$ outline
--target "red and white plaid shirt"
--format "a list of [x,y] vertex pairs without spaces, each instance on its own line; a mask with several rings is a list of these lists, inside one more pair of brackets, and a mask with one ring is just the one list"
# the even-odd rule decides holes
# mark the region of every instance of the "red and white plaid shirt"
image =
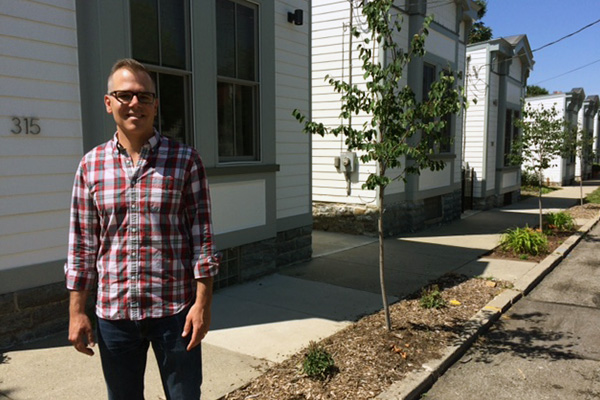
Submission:
[[218,272],[219,259],[214,248],[210,215],[210,198],[203,164],[195,149],[164,137],[156,133],[142,149],[138,163],[134,166],[127,153],[118,143],[116,133],[112,140],[91,150],[81,161],[75,177],[71,209],[68,259],[65,265],[66,285],[69,290],[82,291],[98,288],[96,311],[100,318],[113,320],[126,319],[135,320],[164,317],[178,313],[194,300],[196,285],[195,279],[215,276]]

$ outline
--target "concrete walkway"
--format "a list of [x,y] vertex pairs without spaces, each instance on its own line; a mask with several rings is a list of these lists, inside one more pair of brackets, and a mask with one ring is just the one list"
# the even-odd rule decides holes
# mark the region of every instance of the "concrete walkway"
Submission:
[[[266,368],[298,352],[314,340],[319,340],[333,334],[364,315],[378,311],[381,307],[378,271],[378,245],[374,238],[314,231],[313,236],[314,257],[311,261],[283,269],[278,273],[259,280],[221,290],[215,293],[212,328],[203,345],[204,371],[203,399],[216,400],[261,374]],[[487,276],[516,282],[528,274],[535,274],[536,264],[530,262],[493,260],[480,257],[496,246],[501,232],[510,227],[537,224],[537,198],[531,198],[510,206],[471,214],[461,220],[414,234],[386,240],[387,284],[390,300],[395,301],[417,290],[429,281],[449,272],[463,273],[472,276]],[[4,353],[0,365],[0,399],[24,400],[29,399],[105,399],[106,395],[98,356],[86,357],[71,349],[65,333]],[[564,209],[576,204],[579,198],[579,187],[568,187],[544,196],[544,211]],[[146,399],[164,399],[155,362],[150,355],[147,371]],[[589,183],[583,188],[586,194],[596,189],[600,182]],[[390,396],[395,396],[397,388],[390,388]]]

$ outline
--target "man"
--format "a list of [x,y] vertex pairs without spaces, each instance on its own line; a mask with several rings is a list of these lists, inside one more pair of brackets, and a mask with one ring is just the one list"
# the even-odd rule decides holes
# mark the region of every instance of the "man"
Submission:
[[199,399],[202,376],[200,343],[209,329],[213,277],[218,273],[218,259],[213,245],[209,195],[204,169],[198,153],[190,147],[162,136],[152,127],[158,106],[154,82],[144,66],[132,59],[123,59],[114,64],[108,79],[108,92],[104,97],[106,111],[113,116],[117,130],[112,140],[93,149],[83,157],[76,174],[72,200],[68,259],[65,266],[66,284],[70,292],[70,306],[69,339],[77,350],[93,356],[94,336],[90,319],[84,311],[89,292],[96,291],[97,334],[103,370],[110,400],[143,400],[143,381],[148,347],[151,343],[158,362],[164,389],[168,399]]

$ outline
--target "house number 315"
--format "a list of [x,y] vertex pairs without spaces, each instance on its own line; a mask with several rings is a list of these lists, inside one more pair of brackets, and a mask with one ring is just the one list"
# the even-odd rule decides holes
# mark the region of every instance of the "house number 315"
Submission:
[[12,117],[12,121],[14,125],[13,129],[10,130],[14,134],[29,134],[36,135],[41,133],[41,128],[39,124],[39,118],[33,117]]

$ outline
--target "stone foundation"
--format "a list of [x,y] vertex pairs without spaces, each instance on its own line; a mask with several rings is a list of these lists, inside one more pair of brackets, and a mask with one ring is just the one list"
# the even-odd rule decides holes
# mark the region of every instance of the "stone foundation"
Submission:
[[57,332],[66,331],[68,327],[68,295],[63,282],[59,282],[41,287],[0,295],[0,343],[0,349],[11,347],[16,344],[35,340]]
[[[428,199],[400,202],[386,205],[384,213],[384,236],[389,237],[404,233],[417,231],[438,223],[445,223],[460,218],[462,192],[458,190],[450,193]],[[378,231],[377,226],[378,211],[374,206],[354,205],[335,203],[313,202],[313,228],[317,230],[376,236]]]

